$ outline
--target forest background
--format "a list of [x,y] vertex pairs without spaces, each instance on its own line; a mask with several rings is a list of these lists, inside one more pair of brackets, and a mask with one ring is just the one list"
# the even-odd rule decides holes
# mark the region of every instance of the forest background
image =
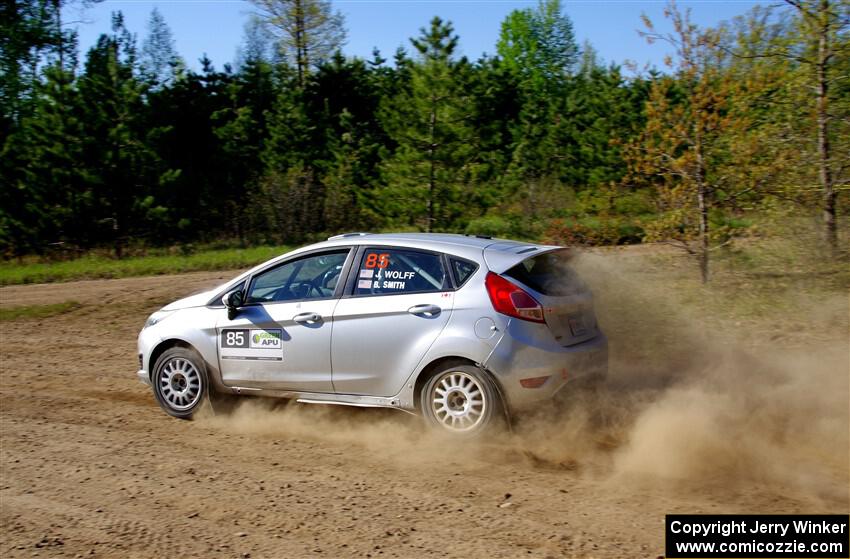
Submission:
[[840,202],[850,186],[850,0],[790,0],[757,7],[713,28],[694,25],[687,10],[671,2],[665,11],[673,31],[660,33],[649,19],[637,23],[647,41],[668,43],[673,52],[662,69],[642,70],[601,63],[591,44],[577,45],[573,24],[558,0],[512,11],[502,23],[495,55],[470,60],[457,54],[460,39],[449,22],[435,16],[405,48],[366,59],[342,55],[347,30],[343,16],[327,0],[252,0],[254,11],[236,64],[217,70],[207,58],[193,71],[176,51],[169,25],[155,9],[142,41],[126,29],[120,12],[114,12],[111,29],[81,56],[76,35],[62,20],[63,9],[74,0],[9,0],[0,7],[0,254],[14,262],[72,260],[100,250],[118,259],[171,247],[184,255],[210,248],[300,244],[345,231],[425,231],[462,233],[584,245],[671,243],[693,256],[704,282],[710,278],[710,263],[754,241],[777,236],[802,240],[809,255],[836,263],[846,256],[848,209]]

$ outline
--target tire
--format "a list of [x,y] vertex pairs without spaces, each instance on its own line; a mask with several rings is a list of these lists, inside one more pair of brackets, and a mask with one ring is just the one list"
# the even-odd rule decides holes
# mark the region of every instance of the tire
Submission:
[[205,400],[209,390],[209,384],[206,368],[203,360],[194,350],[182,347],[175,347],[165,351],[157,360],[151,380],[156,400],[162,409],[171,416],[182,419],[190,419],[200,408]]
[[420,407],[424,420],[428,426],[456,436],[469,437],[477,436],[493,430],[504,423],[504,408],[497,387],[487,373],[473,365],[454,365],[442,370],[430,378],[420,394]]

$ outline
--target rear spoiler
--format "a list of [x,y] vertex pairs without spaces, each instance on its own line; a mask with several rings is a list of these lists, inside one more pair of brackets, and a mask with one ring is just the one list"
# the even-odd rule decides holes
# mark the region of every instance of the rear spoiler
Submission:
[[564,250],[569,250],[568,248],[554,245],[537,245],[525,243],[511,242],[497,242],[486,246],[483,251],[483,256],[489,270],[495,273],[499,274],[503,273],[528,258],[535,257],[547,253]]

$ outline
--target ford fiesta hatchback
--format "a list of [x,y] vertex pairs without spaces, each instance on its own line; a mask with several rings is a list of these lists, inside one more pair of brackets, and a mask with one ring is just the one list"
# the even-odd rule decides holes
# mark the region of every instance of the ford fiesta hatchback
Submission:
[[353,234],[339,235],[273,259],[212,290],[175,301],[150,316],[138,338],[139,379],[152,386],[157,403],[172,416],[189,419],[205,401],[215,402],[226,396],[266,396],[288,398],[307,403],[396,408],[422,415],[428,424],[459,434],[478,434],[516,412],[569,391],[575,379],[604,376],[607,371],[607,340],[597,325],[590,292],[569,266],[569,251],[561,247],[449,234]]

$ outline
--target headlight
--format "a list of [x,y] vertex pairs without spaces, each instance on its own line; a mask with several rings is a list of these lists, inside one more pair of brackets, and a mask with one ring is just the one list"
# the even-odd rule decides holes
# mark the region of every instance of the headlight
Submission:
[[145,324],[144,328],[150,327],[160,322],[166,318],[172,315],[174,311],[166,311],[160,310],[150,315],[147,320]]

